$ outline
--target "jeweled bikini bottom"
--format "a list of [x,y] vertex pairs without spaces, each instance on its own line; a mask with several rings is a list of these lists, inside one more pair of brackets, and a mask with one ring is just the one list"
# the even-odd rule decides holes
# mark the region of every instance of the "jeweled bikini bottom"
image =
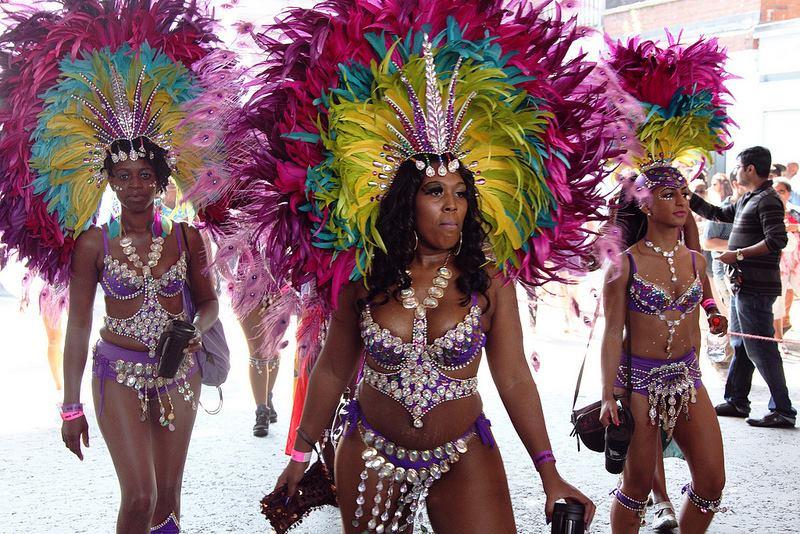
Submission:
[[[654,425],[658,424],[671,436],[680,414],[684,412],[688,420],[689,403],[695,403],[697,390],[702,384],[700,371],[694,348],[681,358],[665,360],[632,356],[631,365],[632,391],[648,397],[650,424]],[[617,387],[625,387],[627,380],[627,356],[623,354],[615,383]]]
[[[149,402],[153,397],[158,400],[161,414],[159,420],[162,426],[174,431],[174,411],[170,391],[177,389],[178,393],[195,409],[197,397],[187,381],[199,370],[194,354],[186,356],[173,379],[157,377],[158,361],[151,360],[148,351],[137,351],[124,348],[104,340],[99,340],[94,347],[93,366],[93,376],[100,380],[100,407],[98,415],[103,415],[105,380],[113,380],[136,391],[141,407],[140,419],[145,422],[149,413]],[[169,412],[162,401],[163,394],[169,406]]]
[[[371,516],[366,525],[366,532],[401,532],[413,525],[422,509],[430,487],[467,453],[471,441],[476,435],[485,446],[494,447],[495,443],[490,427],[490,422],[482,412],[472,426],[458,438],[431,449],[423,450],[408,449],[394,443],[378,432],[365,420],[358,400],[353,399],[345,408],[343,417],[347,425],[347,435],[357,428],[366,447],[362,453],[364,468],[361,473],[356,501],[357,507],[352,525],[360,528],[364,513],[366,484],[370,471],[375,471],[377,476]],[[391,508],[396,505],[395,511],[390,515]],[[407,516],[403,520],[404,510]]]

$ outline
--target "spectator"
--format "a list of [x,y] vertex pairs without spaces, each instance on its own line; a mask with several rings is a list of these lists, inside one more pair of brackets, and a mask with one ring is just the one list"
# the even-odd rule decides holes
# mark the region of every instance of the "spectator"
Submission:
[[781,308],[775,311],[775,317],[776,337],[782,338],[782,334],[791,328],[790,311],[796,288],[800,287],[800,251],[797,246],[800,241],[798,231],[798,221],[800,214],[789,207],[789,201],[792,191],[792,185],[785,179],[779,179],[774,183],[774,188],[783,202],[786,210],[785,217],[785,224],[787,231],[788,243],[781,256],[781,276],[784,301]]
[[786,171],[786,166],[776,163],[771,168],[769,177],[772,179],[782,177],[784,172]]
[[707,191],[707,185],[704,177],[705,176],[701,175],[691,180],[689,187],[692,192],[704,198],[706,197]]
[[728,198],[732,195],[732,187],[727,175],[724,173],[717,173],[713,175],[711,182],[711,188],[708,194],[707,201],[719,206],[722,202],[722,201]]
[[[720,310],[725,316],[730,316],[730,292],[726,276],[726,265],[718,260],[722,253],[728,250],[728,241],[733,225],[729,223],[707,221],[702,239],[702,245],[703,249],[710,252],[712,259],[712,292]],[[729,337],[726,337],[723,346],[714,343],[716,336],[706,336],[708,358],[717,365],[724,365],[729,363],[733,352]],[[746,191],[744,187],[739,184],[734,173],[731,173],[732,194],[725,198],[720,205],[724,208],[735,203]]]
[[798,172],[798,162],[788,162],[786,169],[785,178],[788,180],[793,180]]
[[[774,336],[772,305],[781,292],[780,255],[787,242],[783,204],[775,191],[769,178],[771,154],[765,147],[751,147],[739,153],[738,180],[748,191],[735,203],[722,208],[706,203],[697,193],[691,197],[691,209],[708,219],[734,224],[728,242],[728,250],[719,257],[720,261],[728,265],[732,284],[730,331],[770,338]],[[756,367],[770,388],[769,414],[759,419],[748,418],[747,422],[752,426],[776,428],[795,426],[796,414],[788,394],[781,355],[776,343],[748,337],[733,336],[734,353],[727,377],[724,402],[716,406],[718,416],[747,417],[750,411],[749,393],[753,374]]]

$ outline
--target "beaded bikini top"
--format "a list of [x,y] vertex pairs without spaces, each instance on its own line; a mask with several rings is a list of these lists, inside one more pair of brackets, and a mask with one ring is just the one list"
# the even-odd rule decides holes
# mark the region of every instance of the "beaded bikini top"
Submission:
[[479,355],[485,343],[485,335],[480,325],[481,310],[477,303],[475,294],[471,299],[471,308],[460,323],[432,342],[427,342],[427,317],[414,317],[412,342],[405,342],[373,320],[369,304],[365,306],[361,318],[361,335],[366,351],[377,363],[392,371],[388,373],[378,372],[365,363],[363,380],[372,387],[403,405],[412,417],[413,426],[420,429],[423,425],[422,417],[435,406],[443,402],[466,397],[477,393],[477,376],[466,379],[451,378],[443,372],[465,368]]
[[696,308],[702,299],[703,293],[702,283],[696,269],[694,252],[692,254],[692,263],[695,277],[692,283],[683,293],[673,300],[669,291],[658,285],[646,280],[638,275],[635,262],[631,259],[631,266],[633,270],[633,277],[628,298],[628,308],[633,311],[649,315],[661,315],[670,311],[676,311],[682,314],[689,314]]
[[178,245],[179,259],[165,273],[158,277],[138,273],[124,262],[119,261],[110,254],[107,231],[104,226],[102,230],[104,247],[104,267],[101,274],[100,283],[107,297],[119,300],[130,300],[143,295],[142,303],[135,314],[126,318],[104,316],[104,324],[109,331],[115,334],[131,338],[148,347],[149,357],[154,358],[160,335],[172,319],[186,320],[185,310],[173,315],[161,305],[158,296],[167,298],[177,296],[184,290],[187,270],[186,254],[183,248],[180,233],[175,231]]

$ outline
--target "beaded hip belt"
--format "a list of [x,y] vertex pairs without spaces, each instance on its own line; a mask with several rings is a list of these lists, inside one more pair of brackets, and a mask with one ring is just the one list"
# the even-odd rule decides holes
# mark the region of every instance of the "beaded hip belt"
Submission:
[[[358,426],[363,443],[368,446],[362,453],[365,469],[361,472],[356,501],[357,507],[352,524],[358,528],[364,514],[365,494],[370,470],[377,474],[371,517],[367,523],[367,532],[402,531],[413,525],[431,486],[446,473],[450,470],[451,465],[459,461],[461,455],[467,453],[470,440],[477,434],[474,430],[470,430],[461,437],[431,450],[417,450],[404,448],[390,441],[373,430],[366,429],[360,422]],[[405,511],[406,513],[404,524],[400,524]],[[391,513],[392,506],[396,506],[395,512]]]
[[[696,359],[692,353],[692,357],[648,369],[637,367],[636,362],[638,358],[634,358],[631,372],[632,388],[634,392],[648,395],[649,409],[648,413],[651,425],[659,424],[666,433],[671,436],[681,412],[685,414],[687,421],[689,417],[689,403],[696,403],[696,384],[700,379],[701,375]],[[617,384],[625,384],[627,380],[627,367],[624,363],[618,370]]]
[[355,515],[351,524],[358,528],[365,514],[367,483],[372,471],[377,478],[372,499],[371,517],[367,522],[366,531],[379,533],[403,531],[414,524],[427,496],[430,487],[467,453],[473,437],[478,436],[482,444],[493,447],[494,443],[489,421],[482,412],[472,426],[458,438],[431,449],[420,450],[403,447],[391,441],[373,428],[364,420],[359,402],[353,399],[342,412],[348,436],[356,427],[366,448],[362,452],[364,468],[360,475]]
[[[149,357],[147,352],[128,350],[100,340],[95,346],[93,375],[101,380],[101,410],[103,403],[105,379],[112,380],[136,391],[140,404],[140,420],[145,421],[148,417],[149,402],[154,396],[159,404],[160,415],[158,423],[174,432],[174,408],[170,392],[174,388],[195,411],[197,406],[195,394],[187,380],[198,370],[194,355],[187,355],[183,360],[174,378],[165,378],[157,376],[158,364],[147,361]],[[168,413],[162,399],[162,394],[166,397],[169,408]]]

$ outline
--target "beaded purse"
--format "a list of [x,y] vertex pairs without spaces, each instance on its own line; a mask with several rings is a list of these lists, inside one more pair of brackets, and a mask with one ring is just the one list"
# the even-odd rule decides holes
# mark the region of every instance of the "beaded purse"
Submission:
[[277,534],[282,534],[295,527],[313,510],[326,505],[338,506],[334,482],[324,462],[318,453],[317,461],[307,470],[301,480],[293,497],[287,502],[287,486],[284,485],[264,497],[261,501],[262,512]]

